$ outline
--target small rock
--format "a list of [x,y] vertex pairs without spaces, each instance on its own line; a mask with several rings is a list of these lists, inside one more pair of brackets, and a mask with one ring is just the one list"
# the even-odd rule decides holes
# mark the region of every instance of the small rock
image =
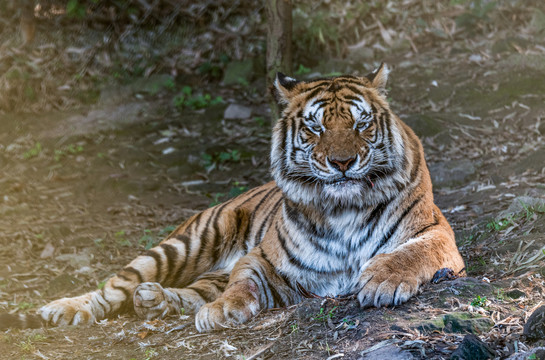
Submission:
[[395,344],[401,342],[401,340],[395,339],[389,339],[381,342],[361,352],[362,357],[359,358],[359,360],[373,360],[378,359],[401,360],[411,360],[415,358],[408,350],[403,350]]
[[515,289],[505,293],[506,296],[512,299],[518,299],[522,297],[526,297],[526,293],[520,290],[516,289]]
[[40,255],[41,260],[42,259],[45,259],[53,256],[55,249],[55,248],[51,243],[47,243],[44,248]]
[[452,186],[468,182],[476,172],[476,170],[474,162],[469,160],[455,160],[445,162],[430,164],[429,167],[431,179],[434,186]]
[[471,313],[463,312],[456,313],[447,314],[443,316],[443,320],[445,325],[444,331],[452,333],[471,333],[469,334],[482,333],[487,331],[495,324],[492,320],[486,317],[480,317],[482,316],[474,317]]
[[61,262],[68,262],[72,267],[76,268],[80,268],[85,266],[89,266],[91,262],[91,257],[90,255],[85,253],[80,253],[82,254],[63,254],[59,255],[54,259]]
[[495,357],[496,353],[492,348],[485,343],[481,341],[478,337],[472,334],[467,334],[464,338],[462,342],[458,347],[452,354],[450,360],[483,360],[490,359]]
[[528,339],[532,341],[540,340],[541,339],[545,339],[545,306],[541,306],[533,312],[527,321],[524,327],[523,334]]
[[224,117],[226,120],[241,119],[246,119],[250,118],[252,111],[252,109],[248,107],[242,105],[236,104],[230,104],[226,109],[224,113]]

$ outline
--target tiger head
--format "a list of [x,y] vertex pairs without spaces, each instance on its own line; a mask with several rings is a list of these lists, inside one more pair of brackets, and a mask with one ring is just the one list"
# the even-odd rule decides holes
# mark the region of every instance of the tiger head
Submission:
[[366,204],[381,202],[407,180],[398,169],[403,168],[404,156],[404,129],[398,117],[392,113],[386,100],[385,87],[389,71],[388,66],[382,65],[366,77],[344,76],[308,81],[298,81],[279,73],[274,84],[275,95],[280,105],[284,107],[282,115],[273,130],[271,158],[272,174],[277,184],[291,200],[302,203],[318,203],[323,205]]

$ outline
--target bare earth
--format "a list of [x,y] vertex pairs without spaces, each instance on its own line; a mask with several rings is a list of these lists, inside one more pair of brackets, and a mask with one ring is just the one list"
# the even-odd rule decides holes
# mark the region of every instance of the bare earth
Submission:
[[[468,278],[425,285],[419,295],[400,307],[360,310],[355,300],[311,299],[291,308],[266,311],[243,327],[204,334],[196,333],[193,316],[172,317],[162,321],[142,322],[130,314],[88,326],[9,331],[0,335],[0,357],[8,359],[142,359],[163,358],[196,359],[335,359],[359,359],[373,353],[364,351],[380,343],[378,351],[397,351],[414,358],[448,359],[468,331],[476,334],[503,357],[536,346],[522,337],[522,327],[533,310],[543,303],[545,227],[545,204],[545,55],[543,46],[531,42],[509,47],[502,53],[491,52],[491,39],[482,36],[446,46],[430,46],[409,59],[396,55],[383,59],[395,68],[390,77],[392,108],[421,135],[434,182],[436,201],[451,223],[467,266]],[[120,93],[118,101],[105,101],[70,112],[34,115],[13,113],[0,115],[0,311],[31,312],[49,301],[94,289],[121,267],[194,212],[269,180],[268,167],[269,129],[254,118],[266,115],[266,103],[249,103],[241,92],[212,85],[208,91],[252,108],[254,116],[246,120],[220,120],[224,108],[176,112],[167,91],[136,98],[131,94],[123,95],[123,88],[108,90]],[[451,314],[466,321],[461,331],[451,319]],[[461,43],[470,44],[465,51],[455,51]]]

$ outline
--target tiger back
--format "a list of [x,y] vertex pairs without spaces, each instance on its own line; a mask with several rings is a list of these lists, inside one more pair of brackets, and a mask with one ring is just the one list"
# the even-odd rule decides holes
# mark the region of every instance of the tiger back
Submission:
[[245,322],[263,309],[283,307],[302,301],[301,289],[320,295],[356,295],[361,307],[397,305],[406,301],[441,268],[450,268],[457,272],[463,269],[464,263],[456,247],[453,231],[433,200],[432,187],[421,144],[411,129],[392,112],[386,99],[385,88],[389,70],[382,66],[365,77],[345,76],[301,82],[278,73],[275,85],[276,98],[284,109],[272,132],[271,167],[273,181],[196,215],[186,221],[156,247],[140,255],[107,281],[103,288],[77,297],[59,299],[42,307],[38,312],[45,322],[62,325],[88,323],[132,308],[140,318],[153,319],[186,312],[195,314],[195,325],[200,332]]

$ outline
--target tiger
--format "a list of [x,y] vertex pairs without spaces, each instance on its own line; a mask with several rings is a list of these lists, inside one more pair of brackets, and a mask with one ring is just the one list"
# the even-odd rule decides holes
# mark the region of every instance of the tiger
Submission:
[[58,299],[40,308],[37,315],[51,325],[72,325],[95,322],[132,309],[140,319],[151,320],[184,313],[195,314],[195,326],[200,333],[243,324],[265,309],[284,308],[302,301],[305,291],[320,296],[350,296],[358,301],[362,308],[396,306],[408,301],[439,269],[446,268],[461,273],[464,262],[457,248],[454,233],[446,219],[434,202],[430,177],[421,143],[415,134],[391,109],[387,99],[386,85],[390,69],[383,63],[377,69],[365,76],[348,75],[300,81],[281,73],[277,73],[272,89],[282,112],[272,131],[270,162],[272,181],[192,216],[178,227],[157,246],[137,257],[107,281],[102,288],[76,297]]

